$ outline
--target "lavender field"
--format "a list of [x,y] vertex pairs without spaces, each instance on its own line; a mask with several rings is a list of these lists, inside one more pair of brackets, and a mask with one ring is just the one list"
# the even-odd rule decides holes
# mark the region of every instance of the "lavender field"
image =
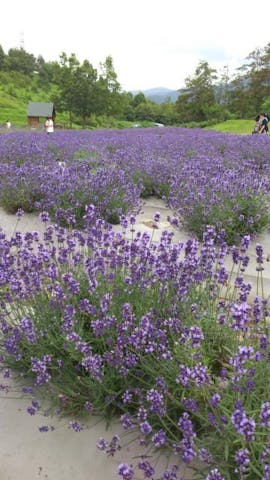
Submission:
[[[98,440],[97,448],[110,456],[121,449],[121,444],[132,441],[143,453],[130,464],[123,461],[117,470],[123,480],[142,478],[169,480],[181,479],[180,460],[194,469],[194,478],[209,480],[270,480],[270,388],[269,313],[268,291],[250,300],[251,285],[245,281],[244,274],[249,261],[249,245],[251,237],[269,226],[270,158],[270,138],[266,136],[234,136],[199,130],[168,128],[161,129],[82,132],[58,132],[52,136],[19,133],[0,136],[0,206],[19,216],[25,211],[37,211],[44,224],[44,234],[15,232],[11,239],[0,231],[0,276],[1,326],[0,349],[3,375],[7,378],[12,374],[26,381],[21,393],[30,396],[28,413],[33,416],[43,410],[42,398],[50,401],[52,414],[70,416],[73,430],[80,432],[88,415],[103,415],[108,421],[115,416],[120,418],[124,436]],[[173,243],[173,234],[164,231],[159,242],[152,242],[151,235],[134,231],[135,216],[142,198],[153,194],[164,199],[175,213],[172,223],[186,229],[193,236],[185,243]],[[258,283],[262,285],[265,257],[262,246],[258,244],[256,248]],[[155,460],[160,453],[168,456],[168,467],[161,473],[155,471]],[[111,223],[122,223],[123,233],[113,231]],[[235,280],[224,261],[230,255]],[[159,225],[160,216],[158,211],[153,220],[154,227]],[[125,232],[132,230],[132,239],[127,239]],[[45,434],[50,427],[42,425]],[[3,392],[9,387],[1,385]]]
[[269,136],[236,136],[198,130],[172,128],[156,129],[138,130],[61,132],[49,137],[39,133],[21,133],[0,136],[0,182],[0,204],[9,211],[15,213],[19,207],[25,211],[46,210],[57,220],[61,220],[73,225],[81,226],[85,205],[94,204],[100,216],[111,223],[119,223],[120,215],[132,211],[139,203],[139,198],[154,194],[164,198],[187,230],[201,238],[207,225],[212,225],[219,230],[225,229],[226,239],[230,244],[239,241],[241,235],[259,232],[269,224],[269,192],[270,186],[269,171],[270,167]]

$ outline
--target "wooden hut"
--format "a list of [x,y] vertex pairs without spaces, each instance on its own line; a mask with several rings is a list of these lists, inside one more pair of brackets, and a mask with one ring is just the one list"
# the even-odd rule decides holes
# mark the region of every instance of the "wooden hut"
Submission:
[[33,128],[39,127],[42,124],[44,124],[46,118],[51,117],[55,122],[55,116],[56,116],[54,104],[53,103],[35,102],[29,102],[28,107],[27,113],[28,125],[29,126]]

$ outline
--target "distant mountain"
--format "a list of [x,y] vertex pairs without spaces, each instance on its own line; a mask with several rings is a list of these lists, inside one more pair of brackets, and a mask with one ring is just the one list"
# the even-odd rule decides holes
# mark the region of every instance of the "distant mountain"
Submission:
[[168,100],[170,98],[171,102],[175,102],[180,94],[179,91],[170,89],[163,87],[155,87],[157,88],[153,88],[145,90],[133,90],[130,92],[134,95],[135,95],[140,92],[144,94],[146,98],[154,102],[159,104],[164,102]]

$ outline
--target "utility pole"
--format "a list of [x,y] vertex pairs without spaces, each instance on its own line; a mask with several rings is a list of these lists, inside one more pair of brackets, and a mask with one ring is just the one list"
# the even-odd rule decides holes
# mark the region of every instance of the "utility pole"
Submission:
[[20,48],[24,50],[24,32],[25,31],[21,30],[20,35]]

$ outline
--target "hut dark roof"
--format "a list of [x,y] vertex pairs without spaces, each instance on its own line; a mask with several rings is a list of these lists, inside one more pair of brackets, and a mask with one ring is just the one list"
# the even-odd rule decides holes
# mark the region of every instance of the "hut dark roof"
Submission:
[[54,111],[54,107],[53,103],[35,102],[29,102],[28,106],[27,115],[27,116],[32,117],[50,117],[53,115]]

